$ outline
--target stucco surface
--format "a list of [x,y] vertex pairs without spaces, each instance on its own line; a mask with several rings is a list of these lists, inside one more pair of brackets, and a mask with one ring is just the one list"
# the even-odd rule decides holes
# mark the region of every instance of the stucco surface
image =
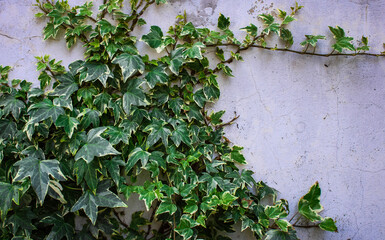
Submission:
[[[336,218],[340,233],[327,233],[314,229],[298,229],[300,239],[360,240],[365,239],[385,239],[385,205],[385,122],[385,58],[367,57],[321,57],[300,55],[255,49],[243,54],[244,62],[232,63],[234,78],[221,77],[220,84],[222,92],[220,101],[211,108],[227,110],[224,119],[231,119],[235,113],[240,116],[237,122],[226,129],[227,137],[234,143],[245,147],[244,152],[249,165],[243,166],[254,171],[256,180],[262,180],[280,191],[279,197],[288,199],[294,214],[297,201],[315,181],[319,181],[322,191],[321,201],[326,210],[321,215]],[[43,42],[42,33],[45,20],[33,18],[38,11],[31,0],[0,0],[0,65],[9,65],[13,67],[10,78],[26,79],[38,86],[34,56],[49,54],[54,58],[62,60],[64,65],[82,57],[83,51],[80,45],[71,50],[67,50],[62,40],[51,40]],[[383,25],[385,21],[385,0],[305,0],[299,2],[306,7],[299,12],[298,21],[290,23],[295,42],[292,48],[301,49],[299,45],[305,34],[321,34],[331,38],[327,26],[341,25],[352,36],[359,40],[362,35],[368,36],[372,52],[383,51],[382,44],[385,40]],[[215,27],[219,13],[229,16],[232,22],[231,28],[241,37],[244,33],[237,30],[251,22],[260,26],[257,15],[279,8],[288,10],[294,1],[282,0],[235,1],[225,0],[172,0],[166,6],[150,7],[145,17],[148,24],[137,31],[139,35],[146,33],[150,25],[158,25],[165,30],[175,22],[175,16],[186,10],[188,19],[198,26]],[[329,41],[322,41],[317,52],[331,52]],[[233,234],[234,239],[252,239],[249,232]],[[74,0],[69,3],[81,3],[81,0]]]

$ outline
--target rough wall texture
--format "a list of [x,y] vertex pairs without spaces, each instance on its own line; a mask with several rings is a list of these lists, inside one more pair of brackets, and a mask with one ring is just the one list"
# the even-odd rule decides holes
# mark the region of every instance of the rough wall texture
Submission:
[[[385,177],[385,78],[385,59],[372,57],[342,57],[328,58],[305,56],[253,49],[244,54],[244,61],[233,64],[234,78],[223,77],[220,83],[222,91],[221,99],[213,108],[227,110],[226,118],[230,119],[235,111],[240,116],[237,123],[227,128],[228,138],[238,145],[245,146],[245,155],[249,163],[246,168],[254,170],[256,180],[263,180],[281,192],[280,197],[288,199],[292,208],[296,206],[298,200],[315,181],[319,181],[323,191],[321,201],[326,209],[324,214],[336,218],[340,233],[326,233],[313,229],[299,230],[300,239],[353,239],[382,239],[385,234],[384,202],[385,198],[385,188],[382,181]],[[62,41],[42,41],[43,20],[33,18],[38,9],[32,6],[34,0],[0,0],[0,65],[9,65],[13,67],[10,78],[28,79],[38,85],[34,56],[49,54],[54,58],[63,60],[64,65],[82,57],[82,49],[80,45],[69,52]],[[349,31],[349,35],[360,38],[362,34],[369,37],[369,44],[374,52],[383,51],[382,43],[385,39],[385,31],[380,27],[385,20],[385,2],[381,0],[306,0],[299,2],[306,7],[300,11],[297,21],[290,24],[295,40],[293,48],[298,48],[304,34],[321,34],[331,37],[326,26],[338,25]],[[251,22],[258,23],[257,15],[277,8],[288,9],[293,1],[283,0],[233,1],[229,0],[171,0],[168,5],[149,9],[145,17],[148,25],[139,30],[138,34],[146,33],[149,25],[158,25],[165,29],[175,21],[174,16],[187,10],[188,19],[198,26],[215,27],[219,12],[230,17],[235,31]],[[326,41],[321,43],[318,51],[331,52]],[[238,239],[251,239],[251,233],[234,234]],[[73,0],[72,3],[84,1]]]

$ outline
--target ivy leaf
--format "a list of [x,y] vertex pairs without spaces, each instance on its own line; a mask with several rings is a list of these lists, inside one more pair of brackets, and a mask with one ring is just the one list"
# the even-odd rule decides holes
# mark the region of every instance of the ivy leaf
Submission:
[[160,139],[162,139],[163,144],[167,147],[168,143],[168,137],[171,133],[170,129],[164,126],[168,123],[167,122],[160,120],[155,119],[155,120],[151,121],[153,122],[147,126],[146,127],[143,131],[146,132],[150,132],[150,133],[147,139],[147,144],[148,146],[152,146]]
[[328,217],[326,217],[319,225],[319,227],[323,230],[333,232],[338,232],[337,228],[335,224],[335,221],[332,219]]
[[66,239],[68,240],[73,239],[74,231],[74,227],[70,224],[64,220],[64,218],[56,213],[52,215],[44,218],[40,221],[40,222],[49,224],[54,225],[51,230],[51,231],[47,237],[47,239],[51,240],[60,240],[64,237],[68,238]]
[[83,110],[84,111],[77,116],[79,117],[77,118],[82,117],[81,122],[82,129],[83,128],[85,129],[88,128],[92,123],[93,127],[98,127],[100,123],[100,116],[103,114],[97,110],[92,110],[87,108]]
[[291,31],[287,29],[283,28],[281,28],[279,34],[280,38],[287,43],[287,44],[292,45],[294,41],[293,38]]
[[175,229],[176,232],[183,237],[183,239],[187,240],[191,238],[192,237],[194,233],[193,229],[194,225],[193,227],[191,223],[188,219],[184,218],[182,218],[180,221],[180,222],[176,228]]
[[24,102],[14,97],[15,96],[7,95],[8,96],[3,95],[0,100],[0,106],[5,107],[3,108],[3,112],[4,116],[7,116],[10,112],[16,121],[17,119],[18,121],[21,111],[26,108],[26,106]]
[[288,232],[289,228],[293,227],[292,226],[287,220],[281,219],[276,220],[275,222],[280,229],[285,232]]
[[249,26],[242,28],[240,29],[243,30],[244,30],[249,34],[254,37],[256,37],[258,34],[258,27],[251,23]]
[[127,53],[123,53],[113,59],[112,62],[114,64],[118,64],[120,67],[122,71],[124,81],[125,81],[136,73],[139,72],[139,73],[143,73],[145,69],[145,65],[142,59],[139,55],[134,55]]
[[108,134],[110,138],[109,140],[112,145],[115,145],[119,143],[120,142],[124,142],[122,143],[128,144],[129,139],[130,135],[130,134],[126,132],[122,129],[118,127],[109,127],[107,131],[106,132],[107,136]]
[[119,185],[119,181],[121,176],[120,173],[120,166],[124,166],[125,164],[125,162],[121,159],[119,157],[115,157],[110,160],[106,160],[104,161],[104,165],[107,169],[112,179],[115,183],[117,185]]
[[98,211],[98,207],[107,207],[111,208],[120,207],[128,207],[119,197],[108,189],[109,185],[108,181],[100,183],[97,190],[95,194],[88,190],[84,192],[84,193],[74,205],[71,210],[73,212],[83,209],[86,214],[94,225],[95,225],[97,217]]
[[106,129],[106,127],[100,127],[98,128],[92,129],[88,132],[86,142],[82,147],[77,153],[75,157],[76,161],[82,158],[83,159],[88,163],[90,163],[94,158],[95,157],[99,157],[109,155],[115,155],[120,154],[111,144],[110,142],[100,136]]
[[150,46],[150,47],[155,49],[160,47],[162,45],[163,41],[163,33],[159,26],[151,26],[150,29],[150,33],[146,34],[148,35],[143,35],[141,40],[143,41]]
[[169,65],[169,67],[170,71],[176,75],[179,75],[179,72],[181,67],[184,63],[185,61],[183,55],[183,51],[184,53],[185,48],[177,48],[171,52],[171,59]]
[[18,132],[17,125],[16,123],[7,119],[0,119],[0,139],[4,139],[3,140],[10,138],[13,138],[16,134]]
[[282,25],[285,25],[295,20],[296,20],[293,16],[289,15],[285,17],[282,23]]
[[230,24],[230,18],[227,18],[222,14],[221,13],[218,19],[218,28],[222,30],[225,30],[229,28]]
[[304,46],[308,44],[309,44],[314,47],[315,47],[318,41],[318,40],[322,40],[326,39],[326,37],[321,35],[305,35],[306,39],[306,40],[300,43],[303,47]]
[[338,52],[342,52],[343,49],[347,49],[353,51],[355,51],[356,50],[352,43],[350,42],[354,39],[351,37],[346,37],[345,34],[344,29],[338,26],[336,26],[336,28],[329,26],[330,31],[333,33],[335,40],[336,38],[336,43],[332,45],[332,48],[338,51]]
[[50,118],[55,122],[59,116],[65,113],[63,108],[54,105],[51,100],[47,99],[44,99],[44,100],[38,103],[33,104],[28,108],[28,112],[30,116],[29,123],[37,123],[47,119]]
[[290,230],[287,232],[286,232],[279,230],[269,230],[266,234],[265,240],[298,240],[297,235],[296,237],[296,233],[294,230]]
[[97,188],[98,180],[97,175],[98,165],[97,161],[92,161],[91,163],[87,163],[87,162],[81,159],[81,160],[75,162],[74,165],[73,170],[74,168],[74,173],[76,176],[76,183],[79,185],[83,180],[84,179],[92,192],[95,192]]
[[60,115],[57,119],[55,123],[56,127],[64,127],[64,131],[65,131],[69,138],[71,138],[74,131],[80,123],[76,118],[71,117],[67,115]]
[[56,160],[42,160],[35,158],[31,157],[27,157],[15,163],[14,166],[18,166],[19,169],[13,181],[20,181],[29,176],[31,180],[31,184],[37,195],[40,203],[42,205],[44,201],[46,195],[48,191],[49,181],[50,180],[49,175],[58,180],[66,180],[65,176],[64,176],[59,167],[60,163]]
[[3,220],[12,206],[12,201],[18,205],[19,205],[19,198],[20,186],[15,185],[3,182],[0,182],[0,195],[2,199],[2,201],[0,201],[0,215]]
[[138,78],[136,78],[129,81],[127,89],[123,96],[123,110],[129,115],[131,112],[131,106],[145,106],[149,104],[148,100],[146,99],[146,95],[140,87],[143,82],[143,80]]
[[60,28],[59,26],[56,26],[52,23],[47,23],[46,27],[45,27],[43,32],[44,36],[44,40],[46,40],[50,38],[50,37],[55,38],[56,38],[56,36]]
[[172,133],[171,138],[177,147],[179,147],[180,143],[183,142],[186,144],[186,145],[191,146],[192,142],[189,136],[190,135],[186,124],[179,124]]
[[199,59],[203,59],[202,52],[201,48],[205,48],[205,45],[201,42],[197,42],[193,44],[193,46],[187,49],[183,52],[183,56],[185,59],[188,58],[194,59],[195,58]]
[[154,88],[154,86],[158,83],[167,83],[169,79],[169,78],[165,71],[165,68],[161,67],[157,67],[155,68],[149,72],[147,74],[145,78],[150,88]]
[[140,159],[143,167],[147,164],[149,157],[151,154],[148,152],[139,147],[137,147],[129,154],[128,159],[126,166],[126,172],[129,172],[136,164]]
[[32,212],[30,207],[23,207],[25,208],[16,209],[13,215],[10,216],[7,221],[7,225],[11,224],[12,226],[12,230],[13,234],[16,234],[19,228],[30,233],[37,228],[32,224],[32,220],[37,218],[36,214]]
[[287,216],[287,212],[286,211],[282,206],[281,204],[277,204],[273,206],[266,206],[264,211],[267,217],[271,219],[277,219],[282,218]]
[[99,25],[100,29],[100,33],[103,38],[106,34],[109,34],[107,33],[115,34],[116,30],[116,27],[111,24],[111,23],[104,19],[103,19],[99,21],[98,20],[97,25]]
[[80,75],[83,76],[82,81],[86,82],[98,80],[102,83],[105,88],[106,88],[107,81],[108,77],[114,78],[113,77],[113,75],[107,64],[94,63],[90,63],[88,62],[83,66],[84,67],[78,70],[85,74]]
[[278,34],[280,29],[280,25],[279,24],[274,22],[275,21],[274,17],[270,14],[261,14],[260,13],[259,18],[263,20],[263,21],[266,26],[266,27],[262,32],[266,34],[267,35],[271,32]]
[[320,204],[320,200],[321,190],[318,183],[317,181],[310,189],[309,192],[300,199],[298,205],[298,212],[309,220],[313,222],[322,220],[322,218],[318,213],[322,211],[323,209],[322,205]]
[[65,74],[57,76],[58,81],[60,84],[54,88],[53,92],[49,94],[51,95],[49,96],[55,96],[59,97],[64,96],[62,97],[68,98],[75,92],[78,90],[78,85],[75,80],[72,74],[68,73]]

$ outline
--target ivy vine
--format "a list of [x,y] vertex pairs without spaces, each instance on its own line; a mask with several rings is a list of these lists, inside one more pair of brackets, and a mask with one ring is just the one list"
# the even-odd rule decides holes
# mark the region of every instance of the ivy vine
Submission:
[[[45,18],[44,39],[56,38],[62,30],[68,48],[81,41],[85,50],[84,60],[75,61],[66,68],[48,55],[36,58],[41,88],[31,88],[31,83],[24,80],[8,80],[9,66],[0,66],[0,191],[1,239],[142,239],[230,239],[225,233],[233,231],[234,224],[240,222],[242,231],[249,228],[258,240],[297,239],[296,230],[300,218],[309,221],[310,225],[328,231],[337,232],[334,219],[319,214],[323,209],[320,203],[321,191],[318,182],[299,200],[297,213],[288,221],[290,211],[287,200],[277,198],[277,192],[263,182],[254,180],[252,171],[238,169],[239,165],[246,163],[241,147],[233,144],[224,135],[224,128],[237,120],[237,116],[227,122],[222,121],[223,111],[209,113],[205,105],[219,100],[218,71],[232,77],[231,62],[242,60],[241,52],[253,48],[327,57],[344,55],[353,56],[361,55],[384,56],[379,54],[368,53],[368,38],[362,37],[360,46],[353,46],[353,39],[340,27],[328,27],[336,40],[330,53],[316,53],[317,42],[327,37],[319,35],[306,35],[302,45],[303,51],[292,50],[293,36],[288,27],[302,7],[296,3],[289,13],[278,9],[278,18],[268,14],[260,14],[261,27],[251,24],[243,28],[247,33],[244,39],[238,40],[230,28],[230,19],[221,14],[218,19],[217,30],[196,27],[184,16],[177,16],[178,22],[166,32],[157,26],[151,26],[149,33],[139,37],[132,34],[134,29],[147,23],[141,16],[152,5],[165,4],[166,0],[127,0],[130,12],[122,12],[123,0],[106,0],[97,8],[91,1],[71,8],[66,1],[37,0],[36,6],[42,11],[35,16]],[[118,213],[117,208],[127,207],[134,192],[143,200],[150,217],[143,217],[143,211],[136,211],[127,225]],[[156,59],[141,54],[137,48],[137,41],[142,41],[163,56]],[[269,35],[277,35],[286,47],[268,46]],[[218,61],[210,66],[207,48],[214,48]],[[228,46],[237,47],[227,58],[224,49]],[[80,228],[75,228],[75,223],[81,217],[84,221]],[[144,184],[136,180],[146,175]]]

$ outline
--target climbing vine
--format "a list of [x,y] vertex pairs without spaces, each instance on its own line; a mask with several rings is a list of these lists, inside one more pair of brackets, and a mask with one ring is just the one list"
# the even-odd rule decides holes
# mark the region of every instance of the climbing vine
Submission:
[[[177,16],[177,23],[166,32],[157,26],[151,26],[150,32],[140,37],[133,34],[134,29],[147,23],[142,14],[153,5],[165,4],[167,0],[127,0],[129,11],[123,12],[123,0],[105,0],[101,6],[94,6],[91,1],[71,8],[66,1],[37,0],[36,6],[42,11],[35,16],[48,20],[43,32],[45,39],[56,38],[62,31],[68,48],[81,41],[85,50],[84,60],[73,61],[67,68],[48,56],[36,57],[40,88],[32,88],[27,80],[8,80],[9,67],[0,66],[1,87],[0,111],[0,191],[1,239],[105,239],[109,236],[114,239],[231,239],[225,235],[233,230],[233,224],[240,222],[242,231],[249,228],[257,239],[297,239],[296,230],[299,220],[303,219],[324,230],[337,232],[334,219],[319,215],[323,208],[320,203],[321,190],[317,182],[299,201],[296,214],[288,221],[290,211],[287,200],[277,198],[277,192],[261,181],[255,181],[251,170],[240,170],[238,165],[247,163],[241,148],[224,136],[224,128],[237,120],[237,116],[227,122],[221,119],[225,111],[211,112],[204,106],[219,99],[220,93],[217,80],[219,71],[233,77],[230,63],[242,60],[241,52],[253,48],[327,57],[343,55],[355,56],[359,55],[384,56],[369,53],[368,38],[362,37],[360,46],[355,46],[341,27],[328,27],[336,40],[328,54],[316,52],[317,42],[327,37],[319,35],[306,35],[300,51],[290,49],[294,39],[288,27],[302,7],[296,4],[289,13],[278,9],[276,18],[269,14],[260,14],[261,27],[251,24],[243,28],[247,33],[244,39],[238,40],[230,28],[230,19],[221,14],[218,19],[217,29],[198,28],[184,16]],[[133,213],[130,224],[124,222],[116,209],[129,206],[131,198],[135,198],[136,193],[145,204],[146,209]],[[153,50],[164,55],[156,59],[140,54],[136,44],[142,40]],[[268,46],[271,34],[281,38],[284,47]],[[217,62],[209,64],[207,48],[214,48]],[[225,54],[227,46],[232,46],[237,49]],[[143,216],[144,210],[150,213],[148,218]],[[75,227],[75,222],[82,222],[81,226]]]

